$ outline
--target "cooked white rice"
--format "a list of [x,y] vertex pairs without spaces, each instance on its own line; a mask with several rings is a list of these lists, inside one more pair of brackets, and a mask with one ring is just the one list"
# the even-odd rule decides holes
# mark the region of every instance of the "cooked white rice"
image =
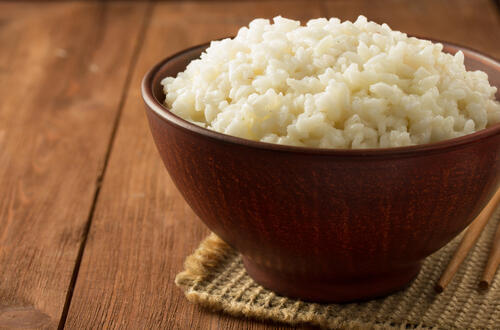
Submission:
[[253,140],[290,145],[329,148],[361,148],[394,147],[428,143],[465,135],[500,122],[500,103],[495,100],[496,88],[489,85],[487,74],[481,71],[465,71],[463,52],[452,55],[442,52],[442,44],[410,37],[404,33],[393,31],[385,24],[370,22],[362,15],[353,23],[335,18],[310,20],[305,27],[300,22],[279,17],[274,18],[274,25],[265,19],[256,19],[246,27],[241,28],[235,38],[212,42],[201,58],[193,61],[176,78],[167,77],[162,82],[166,96],[165,104],[176,115],[202,126],[222,133]]

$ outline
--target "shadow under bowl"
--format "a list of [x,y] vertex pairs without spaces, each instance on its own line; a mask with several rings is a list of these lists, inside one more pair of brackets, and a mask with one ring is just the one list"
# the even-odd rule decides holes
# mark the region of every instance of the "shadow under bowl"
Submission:
[[[249,275],[263,286],[284,295],[317,302],[345,302],[379,297],[403,288],[418,274],[422,260],[446,244],[466,227],[479,213],[499,185],[500,171],[500,124],[469,135],[432,144],[395,148],[354,150],[320,149],[279,145],[246,140],[201,128],[174,115],[163,106],[164,96],[160,82],[164,77],[174,76],[181,71],[206,48],[206,44],[188,49],[162,61],[147,73],[142,83],[142,91],[152,135],[170,176],[187,202],[208,228],[240,252]],[[488,73],[491,84],[500,87],[500,63],[474,51],[444,42],[447,52],[464,51],[467,69],[479,69]]]

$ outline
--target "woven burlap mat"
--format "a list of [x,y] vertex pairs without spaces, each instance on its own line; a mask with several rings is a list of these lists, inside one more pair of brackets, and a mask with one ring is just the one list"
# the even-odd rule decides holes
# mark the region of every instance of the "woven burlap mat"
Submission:
[[426,259],[419,275],[407,289],[384,298],[362,303],[340,304],[316,304],[280,296],[255,283],[247,274],[238,253],[213,234],[204,240],[196,251],[186,259],[184,271],[177,275],[176,284],[181,287],[190,301],[217,311],[222,311],[233,315],[293,324],[309,324],[327,328],[382,329],[391,328],[486,329],[500,329],[500,274],[497,273],[493,283],[487,291],[478,291],[478,282],[486,262],[500,214],[498,209],[496,216],[490,221],[473,249],[445,291],[439,295],[435,294],[433,287],[455,250],[460,237]]

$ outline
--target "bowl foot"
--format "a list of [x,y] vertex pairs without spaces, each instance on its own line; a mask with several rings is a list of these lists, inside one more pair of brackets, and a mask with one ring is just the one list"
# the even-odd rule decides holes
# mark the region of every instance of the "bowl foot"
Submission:
[[328,281],[296,276],[295,274],[286,274],[259,264],[254,263],[249,259],[243,256],[243,262],[248,274],[258,283],[264,287],[282,295],[308,301],[331,303],[344,303],[356,301],[362,301],[384,296],[407,287],[418,274],[421,267],[421,263],[416,263],[381,274],[348,280],[342,280],[334,279]]

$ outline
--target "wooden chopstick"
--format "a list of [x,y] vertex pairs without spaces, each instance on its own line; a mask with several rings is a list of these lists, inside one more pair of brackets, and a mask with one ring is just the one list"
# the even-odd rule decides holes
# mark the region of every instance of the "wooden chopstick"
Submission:
[[486,267],[481,280],[479,283],[479,287],[486,290],[491,283],[500,263],[500,220],[499,222],[494,239]]
[[[435,287],[434,288],[437,293],[441,293],[451,280],[470,250],[474,245],[488,221],[498,205],[500,201],[500,189],[498,189],[492,198],[476,219],[472,222],[464,236],[459,246]],[[494,265],[494,261],[493,263],[492,268]]]

